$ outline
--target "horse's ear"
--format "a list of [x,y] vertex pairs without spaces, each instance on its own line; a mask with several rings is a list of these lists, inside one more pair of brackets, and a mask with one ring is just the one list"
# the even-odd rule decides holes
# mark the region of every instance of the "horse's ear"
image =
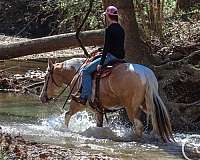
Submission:
[[53,63],[51,59],[48,59],[48,68],[52,69],[53,67]]
[[55,58],[54,60],[54,64],[59,62],[58,58]]

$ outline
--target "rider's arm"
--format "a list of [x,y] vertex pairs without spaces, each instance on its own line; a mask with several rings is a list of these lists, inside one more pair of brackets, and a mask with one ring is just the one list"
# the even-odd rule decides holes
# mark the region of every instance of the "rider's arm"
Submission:
[[106,28],[105,37],[104,44],[103,53],[101,58],[100,65],[103,65],[106,58],[106,56],[109,50],[110,46],[110,39],[111,35],[110,37],[110,32],[109,28]]

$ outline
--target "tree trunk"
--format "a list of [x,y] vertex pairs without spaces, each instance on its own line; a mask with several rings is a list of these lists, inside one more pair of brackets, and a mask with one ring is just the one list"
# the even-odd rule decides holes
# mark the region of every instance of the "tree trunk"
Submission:
[[176,0],[176,11],[180,10],[178,9],[182,10],[186,10],[190,8],[192,4],[191,0]]
[[149,14],[150,29],[154,31],[157,35],[159,35],[160,38],[162,38],[162,31],[163,17],[164,1],[165,0],[149,0],[149,11],[148,16]]
[[[46,37],[20,42],[18,42],[6,45],[0,45],[0,60],[8,59],[23,56],[29,55],[42,53],[52,51],[60,50],[69,48],[78,47],[80,46],[76,38],[75,33],[67,33],[69,34],[64,34]],[[91,31],[87,31],[80,33],[80,37],[82,40],[84,45],[88,46],[97,45],[101,45],[103,44],[104,30],[93,30]]]
[[140,63],[148,63],[147,54],[147,47],[141,39],[140,36],[139,31],[138,24],[136,20],[136,17],[134,9],[134,5],[132,0],[125,0],[127,1],[121,0],[101,0],[103,1],[103,5],[108,5],[103,7],[105,8],[109,5],[113,5],[117,7],[119,10],[120,22],[123,27],[125,30],[126,37],[125,40],[125,44],[126,56],[129,62],[130,61]]

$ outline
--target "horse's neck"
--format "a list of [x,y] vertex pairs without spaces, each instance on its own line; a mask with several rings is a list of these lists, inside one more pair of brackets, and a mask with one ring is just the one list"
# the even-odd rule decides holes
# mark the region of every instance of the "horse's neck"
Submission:
[[84,58],[72,58],[74,59],[67,60],[63,62],[63,69],[61,74],[63,75],[64,83],[66,84],[70,82],[74,77],[75,74],[78,70],[84,61]]

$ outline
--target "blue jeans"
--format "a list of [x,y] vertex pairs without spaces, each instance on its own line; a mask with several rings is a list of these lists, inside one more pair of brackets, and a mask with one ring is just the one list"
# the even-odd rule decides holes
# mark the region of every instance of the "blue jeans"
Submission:
[[[96,69],[97,65],[101,64],[100,63],[101,58],[102,57],[98,58],[86,66],[82,69],[82,88],[80,97],[83,99],[87,99],[91,96],[92,90],[92,79],[91,75]],[[112,55],[113,54],[108,53],[105,60],[104,65],[109,63],[111,61],[117,59],[117,58]]]

